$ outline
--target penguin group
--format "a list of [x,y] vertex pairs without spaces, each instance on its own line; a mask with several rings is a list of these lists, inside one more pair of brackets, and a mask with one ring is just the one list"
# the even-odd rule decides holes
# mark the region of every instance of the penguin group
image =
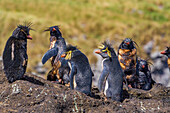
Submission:
[[[123,85],[127,85],[130,88],[136,88],[146,90],[150,90],[155,82],[153,81],[149,67],[149,62],[146,60],[137,57],[137,52],[136,43],[130,38],[125,38],[120,45],[117,54],[111,44],[107,41],[105,41],[100,45],[95,53],[100,55],[103,59],[102,66],[102,71],[99,78],[98,85],[99,91],[104,93],[106,97],[116,101],[122,101],[123,97]],[[43,31],[50,31],[50,46],[48,51],[43,55],[42,60],[42,64],[45,64],[50,58],[51,64],[52,69],[48,73],[47,80],[55,82],[70,87],[70,89],[74,89],[83,93],[87,95],[91,96],[92,82],[92,78],[94,75],[91,68],[90,64],[86,55],[79,50],[78,47],[68,44],[66,44],[65,40],[62,35],[58,26],[52,26]],[[26,71],[28,58],[27,53],[27,39],[32,39],[29,32],[34,29],[31,28],[31,22],[26,25],[18,25],[16,29],[15,29],[10,37],[7,42],[3,54],[3,59],[4,71],[7,78],[10,83],[23,78]],[[169,65],[170,65],[170,46],[164,51],[160,53],[167,56]]]

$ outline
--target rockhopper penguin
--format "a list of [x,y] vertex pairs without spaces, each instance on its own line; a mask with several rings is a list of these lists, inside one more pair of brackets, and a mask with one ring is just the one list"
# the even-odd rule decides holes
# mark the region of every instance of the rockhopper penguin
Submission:
[[86,94],[87,95],[91,95],[92,79],[93,73],[90,66],[88,59],[83,53],[74,46],[70,45],[68,45],[66,51],[63,55],[60,56],[63,57],[67,60],[68,60],[71,65],[71,72],[69,76],[70,78],[70,88],[73,89],[74,89],[73,83],[74,75],[75,77],[76,88],[75,89],[81,92]]
[[151,73],[149,69],[149,65],[147,61],[142,59],[139,59],[137,64],[136,67],[136,80],[135,81],[137,88],[145,90],[149,90],[152,88],[152,84],[153,86],[155,82],[152,78]]
[[136,73],[136,67],[137,57],[136,53],[137,55],[137,50],[135,46],[136,43],[131,39],[129,38],[125,38],[121,44],[120,45],[118,51],[118,58],[121,66],[124,72],[129,86],[134,88],[137,87],[133,84],[134,82],[135,77]]
[[[104,89],[106,90],[105,94],[107,98],[111,98],[113,100],[118,101],[122,101],[123,85],[123,78],[124,74],[119,63],[118,58],[114,50],[108,42],[104,42],[99,48],[101,50],[99,50],[94,53],[100,54],[103,58],[103,69],[100,77],[98,83],[98,85],[100,92],[104,90]],[[105,84],[106,82],[106,86],[105,88]]]
[[69,80],[69,76],[70,68],[68,64],[68,61],[63,58],[60,57],[62,53],[66,51],[66,46],[65,39],[63,38],[58,26],[52,26],[45,30],[46,31],[50,31],[50,50],[46,52],[42,59],[42,63],[44,64],[50,57],[51,59],[51,64],[53,68],[52,69],[48,74],[47,76],[47,80],[53,81],[57,81],[61,84],[68,84]]
[[16,29],[15,29],[10,37],[7,42],[5,48],[3,52],[3,59],[4,71],[7,78],[10,83],[11,83],[17,80],[22,78],[26,71],[27,65],[28,56],[27,55],[27,39],[32,39],[32,38],[29,33],[31,29],[31,23],[27,24],[29,25],[18,25]]

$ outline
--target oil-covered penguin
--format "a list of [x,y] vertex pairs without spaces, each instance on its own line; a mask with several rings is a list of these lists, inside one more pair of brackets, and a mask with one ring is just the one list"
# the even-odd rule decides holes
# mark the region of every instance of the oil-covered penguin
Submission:
[[30,26],[31,26],[31,23],[28,23],[28,25],[18,25],[16,29],[15,29],[10,37],[7,42],[5,48],[3,52],[3,59],[4,71],[7,78],[10,83],[11,83],[22,78],[24,75],[26,71],[28,58],[27,53],[27,39],[32,39],[32,38],[29,33],[31,29],[32,30]]
[[138,59],[138,62],[136,66],[136,78],[135,82],[136,84],[136,88],[142,89],[145,90],[150,90],[154,84],[155,82],[152,78],[151,73],[149,67],[149,65],[147,61],[142,59]]
[[50,71],[47,76],[47,80],[53,81],[57,81],[61,84],[68,84],[69,82],[69,76],[70,68],[68,64],[68,61],[63,58],[60,57],[62,53],[64,53],[66,50],[66,43],[64,38],[63,38],[58,26],[52,26],[45,30],[46,31],[50,31],[50,50],[46,52],[42,59],[42,63],[44,64],[50,57],[51,59],[51,64],[53,68]]
[[136,74],[136,70],[137,56],[137,50],[135,46],[136,43],[131,39],[129,38],[125,38],[119,46],[118,53],[118,58],[121,66],[125,74],[127,82],[130,87],[136,88],[135,84],[134,83],[135,78]]

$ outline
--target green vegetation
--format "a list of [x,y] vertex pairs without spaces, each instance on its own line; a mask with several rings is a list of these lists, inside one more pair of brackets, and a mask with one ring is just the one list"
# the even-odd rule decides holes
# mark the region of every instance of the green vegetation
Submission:
[[[116,0],[71,0],[73,1],[67,0],[0,0],[0,46],[0,54],[2,53],[7,39],[8,39],[12,32],[16,27],[17,24],[21,24],[25,21],[34,23],[33,28],[37,31],[31,31],[30,33],[34,39],[32,41],[28,41],[28,53],[29,57],[28,70],[29,72],[37,62],[39,62],[43,54],[48,50],[49,44],[49,32],[43,32],[44,28],[54,25],[60,25],[61,31],[63,35],[67,42],[78,46],[89,58],[91,63],[97,61],[93,54],[93,50],[105,39],[113,40],[114,42],[113,46],[114,46],[116,50],[121,41],[126,37],[131,37],[137,42],[139,46],[138,51],[139,56],[146,57],[144,53],[142,48],[144,44],[153,39],[155,40],[155,48],[158,44],[159,46],[158,50],[164,50],[166,46],[170,46],[170,8],[170,4],[169,0]],[[45,66],[49,67],[50,63],[48,62]]]

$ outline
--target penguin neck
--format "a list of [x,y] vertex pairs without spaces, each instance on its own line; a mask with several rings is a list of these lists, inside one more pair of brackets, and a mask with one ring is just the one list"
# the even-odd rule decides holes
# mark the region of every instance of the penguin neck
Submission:
[[66,43],[63,37],[58,37],[56,43],[56,44],[59,49],[59,51],[65,52],[66,50]]
[[76,55],[73,53],[72,57],[70,61],[71,62],[75,64],[78,64],[83,63],[83,64],[87,63],[87,58],[82,52],[78,50],[76,53]]
[[105,61],[109,62],[113,62],[113,61],[118,59],[118,57],[116,56],[111,56],[113,57],[108,57],[103,59],[103,63]]

